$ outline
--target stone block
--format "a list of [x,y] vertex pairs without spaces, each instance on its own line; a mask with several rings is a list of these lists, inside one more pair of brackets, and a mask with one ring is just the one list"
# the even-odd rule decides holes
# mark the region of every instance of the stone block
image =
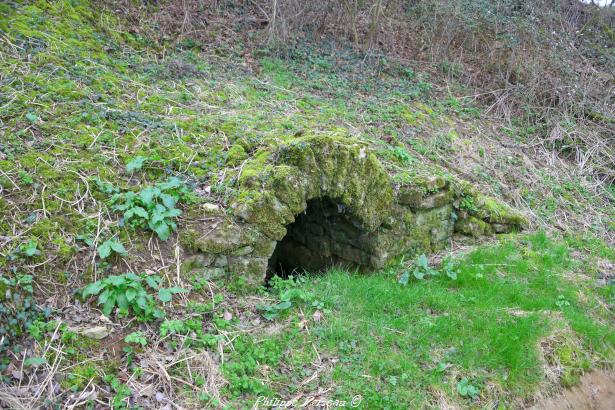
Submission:
[[444,206],[448,204],[452,204],[453,200],[453,195],[452,191],[442,191],[432,195],[426,197],[421,200],[416,207],[420,209],[430,209]]
[[228,261],[227,256],[223,255],[218,255],[215,259],[213,265],[215,267],[217,267],[222,268],[227,266],[228,265]]
[[232,256],[244,256],[250,254],[254,251],[254,248],[252,246],[248,245],[247,245],[236,250],[231,253]]
[[228,258],[228,271],[232,274],[237,274],[246,276],[256,281],[261,281],[265,278],[268,265],[268,258],[261,257],[241,256],[232,256]]
[[478,237],[484,235],[489,235],[493,234],[493,230],[491,226],[487,223],[475,217],[469,216],[469,217],[462,219],[457,220],[455,224],[454,231],[470,236]]
[[183,261],[180,269],[181,273],[187,273],[193,270],[200,269],[210,266],[214,259],[213,255],[209,254],[197,254],[187,258]]

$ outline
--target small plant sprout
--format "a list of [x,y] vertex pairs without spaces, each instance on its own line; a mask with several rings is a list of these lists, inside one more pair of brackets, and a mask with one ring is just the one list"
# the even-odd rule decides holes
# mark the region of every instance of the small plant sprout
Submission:
[[33,257],[37,256],[41,254],[41,252],[38,248],[38,244],[36,240],[31,239],[26,243],[20,246],[20,253],[26,257]]
[[97,249],[98,254],[101,259],[106,259],[113,253],[121,255],[125,257],[128,253],[123,245],[119,240],[113,238],[103,242]]

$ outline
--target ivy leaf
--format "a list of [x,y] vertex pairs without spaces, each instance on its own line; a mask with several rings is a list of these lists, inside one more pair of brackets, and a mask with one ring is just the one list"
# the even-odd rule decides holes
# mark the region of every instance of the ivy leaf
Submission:
[[47,362],[47,360],[43,357],[30,357],[24,361],[24,365],[27,366],[38,366]]
[[31,112],[28,112],[25,116],[25,117],[28,121],[32,123],[36,123],[38,121],[39,117],[35,114]]
[[129,172],[133,172],[142,168],[144,164],[149,158],[147,157],[141,156],[137,156],[127,163],[126,167],[126,171]]

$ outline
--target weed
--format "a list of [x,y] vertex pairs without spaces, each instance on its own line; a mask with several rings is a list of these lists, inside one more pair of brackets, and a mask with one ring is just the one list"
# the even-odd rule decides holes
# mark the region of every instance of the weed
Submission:
[[[18,348],[17,341],[37,321],[46,319],[51,313],[49,309],[43,309],[38,306],[33,296],[33,277],[30,275],[18,275],[13,278],[7,278],[0,275],[0,354],[10,348]],[[0,368],[5,364],[0,359]]]
[[130,173],[141,169],[146,161],[150,158],[142,156],[137,156],[129,161],[126,165],[126,171]]
[[126,256],[127,252],[123,245],[119,240],[113,238],[105,241],[102,244],[98,246],[97,251],[101,259],[105,259],[109,257],[113,253],[120,254],[118,255]]
[[314,298],[313,294],[298,286],[300,284],[305,282],[305,279],[301,277],[296,278],[291,275],[286,280],[275,275],[270,281],[271,291],[277,294],[278,303],[258,306],[259,310],[264,311],[263,315],[267,320],[272,320],[278,317],[279,315],[289,311],[294,306],[308,302],[312,302]]
[[216,346],[221,339],[220,336],[210,333],[204,331],[204,324],[202,320],[192,318],[194,319],[180,320],[165,320],[160,327],[160,336],[163,338],[170,335],[183,335],[182,340],[182,347],[189,348],[210,348]]
[[457,391],[462,397],[466,397],[475,398],[479,395],[480,391],[477,387],[472,384],[467,378],[463,378],[457,383],[456,387]]
[[165,182],[152,186],[147,186],[137,193],[131,192],[115,194],[111,200],[113,210],[123,212],[123,222],[134,227],[147,227],[151,230],[156,233],[161,240],[166,240],[177,227],[173,219],[181,215],[181,210],[176,208],[177,203],[188,195],[188,188],[177,178],[171,178]]
[[85,299],[91,296],[98,296],[98,305],[103,305],[103,313],[109,317],[115,307],[119,308],[119,316],[135,315],[137,319],[147,321],[164,317],[164,312],[158,308],[154,296],[147,291],[144,282],[150,290],[157,291],[157,299],[164,303],[170,302],[174,293],[186,292],[181,288],[163,288],[159,286],[161,279],[158,275],[137,275],[133,273],[129,273],[121,275],[113,275],[88,285],[82,290],[81,295]]
[[112,405],[114,409],[131,408],[128,400],[132,395],[131,389],[125,384],[120,381],[116,376],[112,375],[107,375],[104,377],[104,381],[109,384],[115,393],[112,399]]
[[41,255],[41,251],[38,248],[38,244],[36,240],[31,239],[26,243],[21,245],[19,249],[21,254],[26,257],[31,258],[36,256]]

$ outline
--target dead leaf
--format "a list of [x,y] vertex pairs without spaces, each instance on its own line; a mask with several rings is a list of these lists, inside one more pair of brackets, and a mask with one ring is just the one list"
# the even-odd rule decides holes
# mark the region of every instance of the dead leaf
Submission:
[[316,310],[313,314],[313,318],[314,322],[319,323],[321,320],[323,316],[322,312],[318,310]]
[[233,317],[232,313],[229,313],[231,312],[225,310],[223,316],[224,320],[230,321]]

